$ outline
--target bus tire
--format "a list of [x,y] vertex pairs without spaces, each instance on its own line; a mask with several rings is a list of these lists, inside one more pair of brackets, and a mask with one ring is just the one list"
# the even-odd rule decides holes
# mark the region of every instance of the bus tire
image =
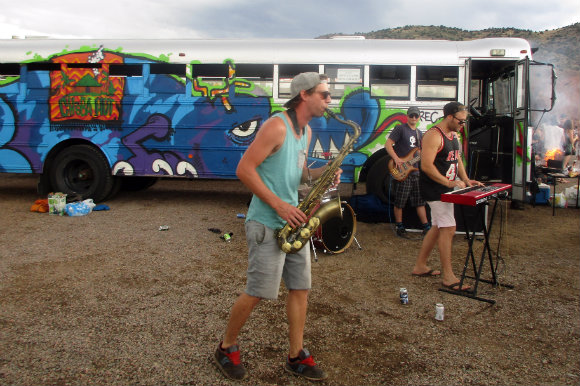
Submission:
[[115,182],[110,170],[109,164],[106,158],[99,150],[92,146],[88,145],[73,145],[62,150],[55,158],[50,167],[50,179],[53,190],[67,194],[70,198],[76,196],[82,199],[93,199],[94,202],[99,202],[105,200],[112,191]]
[[375,161],[369,169],[366,178],[366,193],[375,195],[382,201],[387,204],[394,200],[394,186],[392,186],[391,176],[387,166],[390,156],[384,155]]

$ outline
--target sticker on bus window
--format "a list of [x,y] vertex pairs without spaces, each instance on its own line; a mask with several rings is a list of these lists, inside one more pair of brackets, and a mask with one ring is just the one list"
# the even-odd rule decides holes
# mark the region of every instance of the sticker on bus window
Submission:
[[351,83],[359,83],[361,80],[361,69],[358,68],[354,69],[344,68],[341,68],[337,69],[337,75],[336,82]]

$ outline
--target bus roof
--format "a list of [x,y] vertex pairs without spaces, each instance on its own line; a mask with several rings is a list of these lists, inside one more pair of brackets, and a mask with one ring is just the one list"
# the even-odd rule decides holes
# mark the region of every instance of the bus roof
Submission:
[[[155,58],[165,58],[172,63],[221,63],[229,59],[239,63],[294,64],[300,63],[329,64],[362,64],[461,65],[466,58],[522,59],[527,56],[531,58],[530,44],[525,40],[518,38],[488,38],[468,41],[425,40],[351,39],[215,39],[209,40],[187,39],[126,39],[122,40],[104,39],[0,39],[0,63],[30,62],[44,61],[54,56],[68,53],[93,51],[102,46],[105,50],[131,55]],[[505,50],[505,55],[500,57],[489,55],[492,49]]]

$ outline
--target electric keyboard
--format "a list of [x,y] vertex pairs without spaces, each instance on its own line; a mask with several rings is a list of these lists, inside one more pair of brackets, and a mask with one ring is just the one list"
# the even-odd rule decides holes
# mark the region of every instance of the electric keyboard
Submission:
[[442,194],[441,199],[442,202],[448,202],[461,205],[474,206],[483,203],[496,196],[499,193],[511,189],[512,185],[511,184],[495,183],[485,185],[483,186],[474,186],[461,189]]

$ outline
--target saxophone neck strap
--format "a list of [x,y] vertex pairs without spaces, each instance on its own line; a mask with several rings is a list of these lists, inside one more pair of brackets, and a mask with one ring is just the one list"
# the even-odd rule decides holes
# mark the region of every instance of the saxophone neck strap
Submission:
[[298,136],[301,136],[304,131],[305,127],[300,128],[298,124],[297,115],[295,109],[291,108],[287,110],[288,117],[289,116],[292,123],[293,128]]

